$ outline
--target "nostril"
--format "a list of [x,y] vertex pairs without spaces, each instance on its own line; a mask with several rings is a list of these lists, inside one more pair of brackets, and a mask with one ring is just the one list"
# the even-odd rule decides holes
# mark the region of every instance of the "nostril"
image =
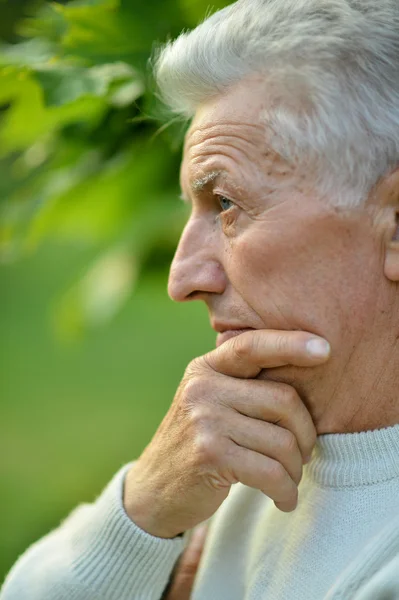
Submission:
[[199,290],[195,290],[187,295],[186,298],[188,300],[193,300],[197,299],[197,298],[200,293],[200,291]]

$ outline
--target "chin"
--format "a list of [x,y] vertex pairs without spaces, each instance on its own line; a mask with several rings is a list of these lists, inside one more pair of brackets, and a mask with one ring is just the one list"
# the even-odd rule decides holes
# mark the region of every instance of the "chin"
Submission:
[[[311,373],[309,368],[288,365],[286,366],[262,370],[256,379],[273,381],[279,383],[283,383],[292,386],[298,393],[304,402],[307,403],[307,395],[312,388],[312,384],[315,380],[315,372]],[[314,370],[316,367],[312,367]]]

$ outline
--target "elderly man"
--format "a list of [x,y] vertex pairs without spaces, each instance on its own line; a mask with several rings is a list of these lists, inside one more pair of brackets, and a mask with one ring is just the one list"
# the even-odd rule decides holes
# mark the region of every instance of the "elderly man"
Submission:
[[[170,409],[143,455],[120,471],[93,505],[80,506],[58,529],[34,545],[18,561],[3,587],[2,600],[158,600],[162,598],[206,600],[371,600],[399,598],[399,132],[399,4],[393,0],[239,0],[167,46],[157,58],[156,73],[163,96],[175,112],[193,118],[186,137],[181,174],[182,192],[192,209],[171,269],[169,292],[174,301],[201,300],[207,304],[218,347],[189,364]],[[188,537],[196,525],[211,520],[200,562],[203,531]]]

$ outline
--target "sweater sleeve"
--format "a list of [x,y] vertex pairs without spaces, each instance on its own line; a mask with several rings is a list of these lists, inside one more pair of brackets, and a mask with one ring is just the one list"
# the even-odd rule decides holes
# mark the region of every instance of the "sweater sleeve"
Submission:
[[120,470],[93,504],[83,504],[78,506],[59,527],[32,545],[18,560],[7,577],[0,593],[0,600],[160,600],[178,558],[185,546],[186,536],[170,539],[157,538],[143,531],[130,520],[123,507],[123,488],[125,476],[130,467],[130,462]]
[[365,581],[364,583],[352,597],[356,600],[393,600],[399,597],[399,556],[396,555],[370,579]]

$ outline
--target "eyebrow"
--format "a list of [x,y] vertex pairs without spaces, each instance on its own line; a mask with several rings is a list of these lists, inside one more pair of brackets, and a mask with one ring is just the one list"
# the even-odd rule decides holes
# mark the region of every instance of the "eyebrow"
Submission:
[[[198,194],[204,191],[210,184],[215,182],[217,178],[223,175],[227,175],[226,171],[220,170],[213,170],[206,174],[191,181],[190,184],[190,189],[193,194]],[[187,202],[189,201],[186,195],[183,193],[179,196],[183,201]]]
[[218,170],[216,171],[212,171],[201,177],[197,178],[190,182],[191,191],[195,193],[199,193],[203,191],[209,184],[214,182],[222,173],[222,171]]

